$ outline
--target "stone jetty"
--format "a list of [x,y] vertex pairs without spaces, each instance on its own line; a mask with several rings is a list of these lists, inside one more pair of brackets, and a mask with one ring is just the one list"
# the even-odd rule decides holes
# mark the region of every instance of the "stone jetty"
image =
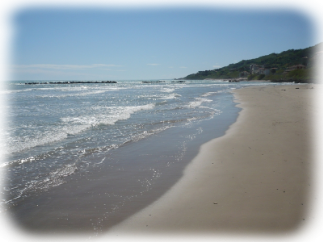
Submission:
[[26,82],[25,85],[38,85],[43,84],[41,85],[46,84],[79,84],[96,83],[118,83],[115,81],[54,81],[52,82]]

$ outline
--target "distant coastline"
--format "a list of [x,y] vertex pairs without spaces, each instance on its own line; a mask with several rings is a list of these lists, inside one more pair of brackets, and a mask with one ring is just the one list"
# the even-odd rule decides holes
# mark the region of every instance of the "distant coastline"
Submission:
[[240,61],[240,62],[216,69],[211,70],[199,71],[196,73],[187,75],[186,77],[175,79],[178,80],[223,80],[244,78],[247,80],[265,80],[275,82],[312,83],[316,81],[313,74],[317,68],[316,64],[317,60],[322,53],[321,51],[323,43],[321,43],[308,48],[295,50],[291,49],[278,54],[274,53],[253,59]]

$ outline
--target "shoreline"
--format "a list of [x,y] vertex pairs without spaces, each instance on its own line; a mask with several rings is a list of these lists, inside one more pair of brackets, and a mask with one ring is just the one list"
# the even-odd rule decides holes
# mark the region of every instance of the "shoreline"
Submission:
[[112,228],[108,233],[114,235],[129,233],[145,234],[150,233],[193,233],[206,232],[210,233],[221,232],[285,233],[294,231],[306,222],[309,203],[309,196],[311,189],[310,171],[312,166],[311,147],[312,133],[310,129],[311,124],[312,98],[316,87],[313,83],[303,85],[278,85],[266,87],[251,87],[235,90],[234,93],[242,110],[239,114],[238,120],[231,126],[224,136],[210,141],[202,145],[198,154],[186,168],[183,176],[165,195],[149,206]]
[[[175,184],[179,181],[185,168],[198,153],[201,145],[217,137],[222,137],[230,125],[236,121],[240,108],[236,107],[233,95],[227,91],[229,87],[224,87],[225,92],[217,94],[211,97],[214,103],[220,109],[215,109],[212,118],[206,118],[207,116],[196,122],[188,122],[170,127],[166,124],[166,129],[162,132],[151,135],[134,142],[129,142],[117,149],[112,149],[103,159],[98,156],[92,156],[88,159],[84,158],[81,162],[89,162],[94,165],[85,170],[80,166],[72,165],[78,169],[71,175],[64,178],[65,182],[44,192],[35,193],[14,201],[14,205],[9,209],[20,228],[34,232],[49,233],[66,233],[83,232],[104,234],[110,228],[126,219],[160,198],[165,193]],[[208,95],[211,90],[207,88],[201,92]],[[99,135],[95,132],[93,136]],[[216,112],[222,113],[219,116]]]

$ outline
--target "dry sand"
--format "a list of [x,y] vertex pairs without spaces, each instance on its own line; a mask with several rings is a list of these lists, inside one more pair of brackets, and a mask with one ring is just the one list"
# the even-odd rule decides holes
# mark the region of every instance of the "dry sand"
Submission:
[[161,198],[149,206],[110,230],[110,234],[158,233],[237,232],[263,232],[276,233],[294,231],[306,222],[308,206],[312,180],[310,178],[312,158],[312,144],[313,137],[311,112],[313,112],[313,97],[316,86],[307,84],[302,85],[255,87],[244,88],[234,91],[239,106],[243,108],[239,115],[237,122],[233,124],[224,136],[213,140],[203,145],[198,154],[185,170],[182,178]]

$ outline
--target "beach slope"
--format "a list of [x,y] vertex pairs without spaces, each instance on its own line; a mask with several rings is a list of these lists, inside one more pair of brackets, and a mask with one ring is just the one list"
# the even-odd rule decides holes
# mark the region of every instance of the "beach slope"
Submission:
[[313,133],[311,128],[312,124],[313,100],[316,85],[279,85],[262,87],[254,86],[233,91],[238,104],[242,109],[237,120],[222,137],[213,140],[203,145],[199,153],[187,167],[182,178],[166,194],[149,206],[110,230],[110,234],[145,233],[154,233],[221,232],[225,231],[230,232],[282,232],[293,231],[306,222],[311,184],[310,174],[311,170]]

